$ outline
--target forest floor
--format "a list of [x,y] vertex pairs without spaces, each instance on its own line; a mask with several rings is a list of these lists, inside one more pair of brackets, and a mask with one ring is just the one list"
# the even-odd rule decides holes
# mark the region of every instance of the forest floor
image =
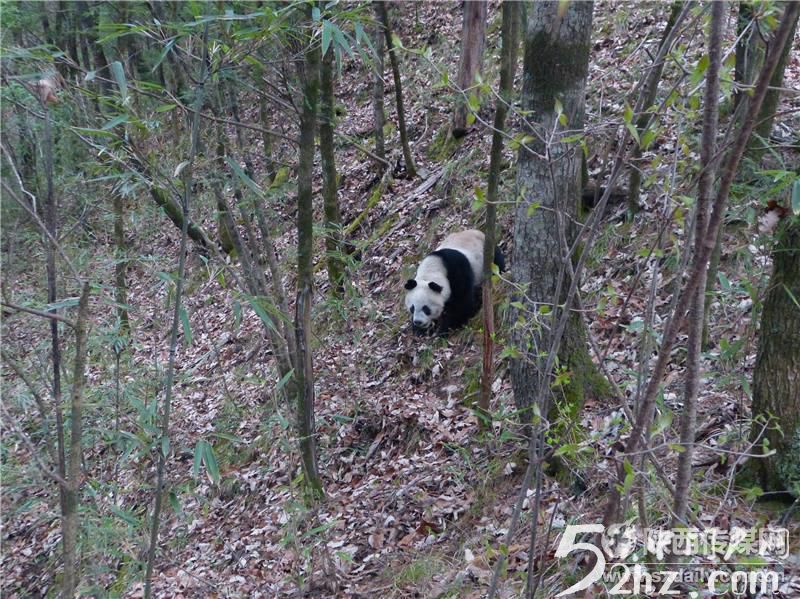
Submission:
[[[172,494],[161,530],[162,549],[156,564],[155,592],[158,597],[483,597],[521,485],[526,453],[513,417],[514,405],[506,361],[500,361],[493,387],[492,426],[484,431],[470,405],[480,384],[481,350],[479,322],[445,339],[412,336],[402,306],[402,283],[420,258],[448,232],[475,225],[474,189],[485,185],[491,133],[476,125],[450,155],[434,157],[438,136],[448,125],[451,93],[435,86],[437,68],[455,72],[460,31],[460,4],[405,4],[399,34],[408,48],[432,47],[432,60],[404,54],[403,63],[410,127],[420,178],[394,177],[353,236],[366,241],[343,300],[330,299],[323,267],[318,270],[314,312],[314,361],[319,462],[327,498],[311,511],[303,505],[292,407],[278,400],[273,364],[258,316],[194,252],[190,257],[185,302],[191,329],[179,352],[172,421],[173,456],[167,466]],[[580,566],[553,558],[554,540],[567,522],[598,523],[616,462],[612,458],[623,419],[621,404],[635,395],[642,324],[657,261],[641,257],[656,239],[669,199],[657,191],[671,168],[666,162],[643,194],[644,210],[631,225],[623,222],[624,205],[613,207],[583,283],[586,318],[597,355],[623,397],[587,401],[580,422],[584,434],[573,465],[583,473],[581,490],[546,479],[539,519],[540,530],[552,530],[536,561],[544,567],[541,596],[555,596]],[[752,289],[761,290],[770,270],[769,247],[745,224],[727,228],[721,269],[727,283],[712,303],[710,326],[713,348],[704,354],[698,417],[698,493],[692,502],[701,523],[723,527],[773,524],[783,514],[728,487],[732,464],[719,461],[719,449],[747,434],[748,386],[757,347]],[[86,467],[101,470],[97,477],[115,481],[115,496],[96,494],[92,501],[115,506],[113,524],[85,516],[100,546],[85,551],[96,595],[142,596],[134,562],[146,542],[145,512],[150,508],[154,475],[152,456],[134,448],[111,460],[115,447],[100,437],[87,451]],[[133,430],[151,413],[158,375],[168,359],[168,287],[158,273],[176,269],[178,235],[163,218],[146,238],[131,228],[136,260],[128,271],[135,340],[121,363],[126,402],[123,423]],[[615,133],[607,128],[608,114],[619,114],[642,65],[639,47],[655,48],[669,6],[644,10],[597,3],[586,122],[597,149]],[[4,469],[2,585],[3,597],[43,596],[52,591],[58,564],[60,531],[55,494],[23,486],[7,465]],[[380,179],[372,162],[344,142],[337,150],[341,179],[340,200],[345,223],[359,216]],[[370,81],[345,63],[336,96],[346,113],[342,132],[370,144]],[[527,571],[531,505],[525,500],[522,526],[509,544],[507,572],[499,596],[518,597]],[[678,355],[667,375],[661,413],[669,416],[681,406],[683,368]],[[222,481],[193,473],[195,449],[201,439],[212,445]],[[656,328],[668,310],[675,277],[666,269],[656,276]],[[493,83],[498,56],[499,10],[492,2],[486,63]],[[505,254],[512,257],[513,200],[499,213]],[[109,368],[93,365],[89,378],[103,389],[95,401],[113,399]],[[793,578],[783,597],[800,595],[800,560],[795,556],[783,564]],[[515,152],[507,148],[502,192],[513,196]],[[30,331],[12,319],[4,324],[6,343],[24,342]],[[295,232],[288,226],[278,250],[287,264],[294,259]],[[784,87],[799,88],[800,56],[792,54]],[[682,245],[684,224],[673,219],[668,232],[669,247]],[[777,136],[800,128],[797,112],[778,123]],[[90,564],[93,550],[119,557],[101,567]],[[653,508],[651,526],[667,526],[663,508]],[[740,214],[758,207],[757,198],[743,198],[738,205]],[[606,166],[596,153],[589,164],[592,176]],[[387,121],[395,120],[390,86],[387,82]],[[487,101],[481,117],[490,122],[494,107]],[[651,497],[651,505],[670,505],[667,497]],[[26,464],[24,447],[16,447],[17,461]],[[667,142],[654,150],[666,156],[672,151]],[[789,537],[796,540],[800,527],[795,519]],[[783,108],[800,108],[796,95]],[[673,460],[664,460],[664,471],[673,472]],[[393,129],[386,146],[397,148]]]

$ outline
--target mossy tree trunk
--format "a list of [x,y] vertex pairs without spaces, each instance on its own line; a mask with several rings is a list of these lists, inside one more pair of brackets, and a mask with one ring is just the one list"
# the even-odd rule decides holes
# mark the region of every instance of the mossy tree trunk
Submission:
[[[765,300],[761,321],[758,350],[753,379],[753,418],[775,419],[765,433],[770,449],[776,452],[768,458],[750,460],[749,467],[756,475],[761,487],[766,491],[788,491],[800,498],[800,342],[800,238],[800,219],[796,217],[779,234],[779,240],[773,253],[774,265]],[[763,428],[756,422],[753,429],[754,442]],[[759,442],[754,452],[758,452],[764,446]],[[774,429],[775,422],[780,426],[780,430]]]
[[[476,76],[481,70],[485,41],[485,35],[487,12],[487,0],[465,0],[463,7],[463,16],[460,58],[457,81],[458,88],[463,91],[467,90],[474,85]],[[456,97],[451,129],[453,137],[458,138],[463,137],[467,131],[467,118],[468,108],[466,99],[459,93]]]
[[[590,47],[593,3],[573,1],[559,18],[559,2],[537,2],[529,6],[525,48],[522,103],[525,110],[531,111],[533,126],[528,132],[536,139],[531,144],[534,154],[522,148],[519,155],[517,182],[519,203],[515,222],[512,272],[515,282],[528,286],[523,302],[525,310],[512,309],[511,323],[531,313],[543,314],[542,307],[549,307],[555,323],[569,286],[570,257],[568,249],[574,236],[571,224],[576,215],[581,192],[581,150],[574,144],[546,143],[547,133],[556,129],[569,135],[583,130],[584,97]],[[530,322],[512,332],[512,339],[521,356],[512,361],[511,373],[517,407],[521,410],[528,410],[536,399],[536,394],[550,388],[553,372],[543,372],[542,352],[548,352],[556,340]],[[580,406],[586,393],[605,393],[608,385],[589,358],[585,325],[579,312],[571,312],[558,352],[560,368],[569,376],[569,383],[562,388],[574,409]],[[558,101],[563,108],[567,126],[559,124]]]
[[[297,423],[307,496],[312,500],[324,495],[317,464],[314,413],[314,396],[312,358],[310,344],[311,336],[310,323],[313,277],[313,219],[312,188],[316,125],[320,83],[319,77],[320,55],[320,46],[309,39],[304,61],[298,65],[300,79],[302,83],[304,100],[301,112],[299,154],[297,173],[298,182],[297,201],[297,226],[298,236],[297,256],[298,264],[295,326],[296,352],[294,363],[294,390],[297,415]],[[308,3],[305,8],[305,22],[312,24],[312,6]]]
[[338,200],[338,190],[334,146],[334,77],[333,73],[334,59],[333,47],[329,47],[321,62],[320,73],[320,126],[319,141],[323,180],[323,200],[325,219],[325,228],[328,278],[334,295],[341,295],[343,290],[343,278],[344,270],[341,228],[341,217]]

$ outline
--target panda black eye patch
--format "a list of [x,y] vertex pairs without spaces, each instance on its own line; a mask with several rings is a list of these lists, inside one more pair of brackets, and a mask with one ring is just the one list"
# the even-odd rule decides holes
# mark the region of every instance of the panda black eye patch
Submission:
[[409,309],[410,313],[412,313],[413,314],[415,310],[415,307],[412,305]]
[[425,313],[424,314],[429,316],[431,313],[431,311],[429,307],[428,306],[424,306],[421,310]]

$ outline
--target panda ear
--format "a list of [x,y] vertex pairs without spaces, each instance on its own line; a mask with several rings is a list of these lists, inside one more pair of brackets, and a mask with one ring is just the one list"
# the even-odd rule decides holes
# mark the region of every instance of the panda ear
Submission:
[[443,287],[434,282],[429,282],[429,288],[432,290],[437,293],[441,293],[443,289]]
[[417,284],[416,280],[412,279],[408,279],[405,284],[405,286],[404,286],[406,290],[410,290],[414,289],[417,285]]

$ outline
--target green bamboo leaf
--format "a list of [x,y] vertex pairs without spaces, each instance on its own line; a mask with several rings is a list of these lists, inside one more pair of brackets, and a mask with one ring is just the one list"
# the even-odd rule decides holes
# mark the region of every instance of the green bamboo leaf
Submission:
[[219,484],[221,478],[218,464],[212,446],[208,443],[204,441],[204,461],[207,473],[212,483]]
[[128,100],[128,90],[127,81],[122,63],[119,61],[114,61],[111,66],[112,69],[112,73],[120,91],[120,95],[124,104],[126,104]]
[[322,24],[321,48],[322,56],[325,56],[330,45],[332,38],[332,33],[331,29],[332,25],[329,20],[324,20]]
[[229,441],[233,443],[243,443],[242,439],[238,436],[227,433],[221,432],[212,432],[211,435],[218,438]]
[[294,373],[294,369],[292,369],[288,372],[281,378],[276,386],[276,391],[279,392],[285,387],[288,382],[292,377]]
[[110,130],[121,124],[125,123],[129,120],[127,115],[120,115],[115,117],[102,126],[101,130]]
[[185,347],[191,346],[193,338],[189,319],[188,314],[184,306],[180,306],[179,312],[182,325],[185,344],[184,342]]
[[245,296],[254,311],[264,324],[275,332],[278,332],[274,322],[261,304],[261,298],[252,296]]
[[792,210],[795,215],[800,215],[800,179],[793,182],[792,196],[791,200]]
[[344,49],[350,58],[354,57],[351,47],[351,45],[343,32],[334,24],[332,24],[334,38],[336,39],[337,44],[340,48]]
[[177,41],[177,37],[171,39],[166,43],[164,48],[160,54],[154,65],[151,70],[151,73],[154,73],[164,60]]
[[171,491],[168,496],[169,503],[173,511],[177,514],[182,515],[183,511],[179,500],[177,496],[174,491]]
[[203,446],[206,442],[203,440],[199,440],[195,447],[194,454],[194,458],[192,470],[192,474],[193,478],[197,478],[199,474],[200,468],[202,464],[203,458]]
[[226,155],[226,162],[233,171],[245,184],[248,187],[255,193],[261,197],[265,196],[262,188],[246,174],[238,163],[230,157]]

